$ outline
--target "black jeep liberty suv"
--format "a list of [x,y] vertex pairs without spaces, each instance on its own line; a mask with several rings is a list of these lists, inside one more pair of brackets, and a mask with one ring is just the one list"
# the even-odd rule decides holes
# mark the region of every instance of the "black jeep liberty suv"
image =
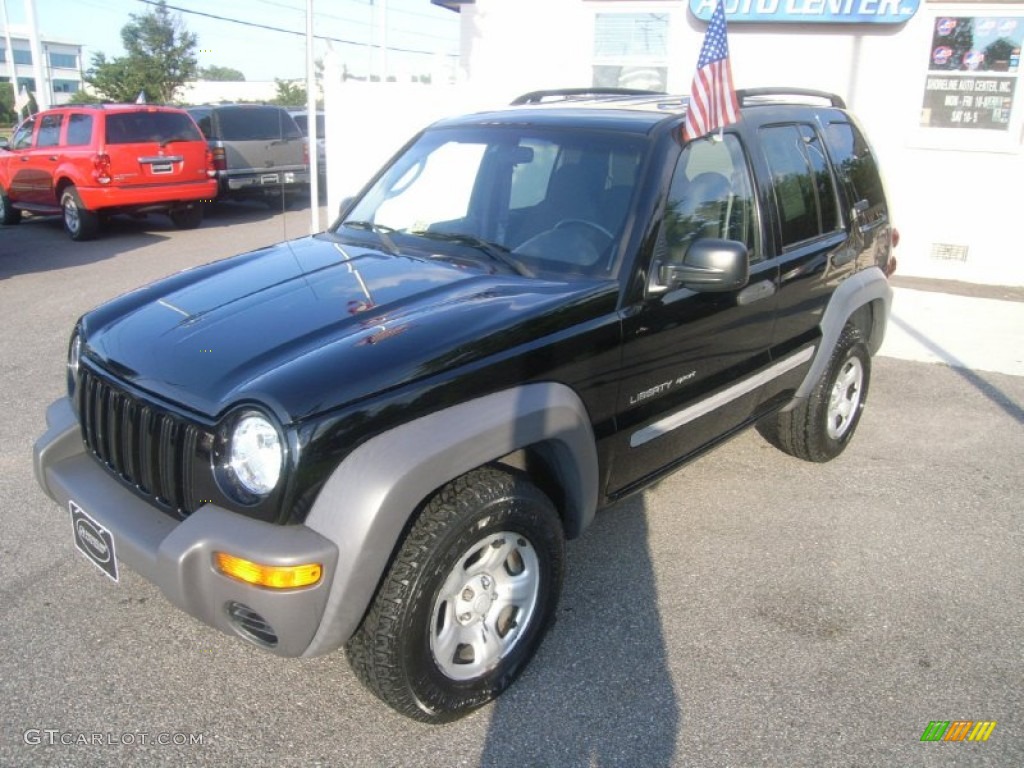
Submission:
[[359,676],[378,697],[409,717],[435,722],[453,719],[501,694],[533,655],[554,616],[563,576],[565,539],[581,535],[598,509],[642,488],[750,425],[788,454],[816,462],[832,460],[848,446],[865,405],[871,362],[886,332],[895,235],[875,160],[860,128],[837,96],[795,88],[740,91],[741,120],[689,144],[680,139],[687,101],[662,94],[571,90],[527,94],[507,109],[443,120],[414,137],[343,211],[331,230],[182,272],[109,302],[82,316],[70,339],[66,396],[48,408],[46,432],[34,446],[37,481],[71,516],[76,546],[114,580],[122,562],[158,585],[170,601],[207,623],[282,656],[311,657],[344,647]]

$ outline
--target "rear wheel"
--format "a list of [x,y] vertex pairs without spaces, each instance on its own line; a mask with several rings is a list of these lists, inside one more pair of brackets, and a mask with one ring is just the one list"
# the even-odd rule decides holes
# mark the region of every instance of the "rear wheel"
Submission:
[[4,189],[0,186],[0,225],[12,225],[21,222],[21,211],[13,207],[10,199]]
[[829,364],[809,396],[793,409],[768,416],[756,425],[758,430],[769,442],[789,454],[808,461],[819,462],[829,461],[842,453],[853,437],[867,398],[871,363],[870,355],[859,331],[849,324],[842,331],[834,349]]
[[83,205],[75,187],[70,185],[63,192],[61,196],[61,205],[63,217],[64,228],[72,240],[79,241],[91,239],[96,236],[99,226],[99,215],[94,211],[87,210]]
[[184,206],[172,209],[168,212],[174,226],[179,229],[196,229],[201,225],[203,218],[203,208],[201,203],[195,203],[188,206]]
[[521,474],[485,467],[450,482],[428,502],[404,540],[365,619],[347,646],[349,659],[361,680],[380,698],[402,714],[431,723],[455,719],[495,698],[512,683],[534,654],[555,613],[564,564],[564,539],[560,522],[551,501]]

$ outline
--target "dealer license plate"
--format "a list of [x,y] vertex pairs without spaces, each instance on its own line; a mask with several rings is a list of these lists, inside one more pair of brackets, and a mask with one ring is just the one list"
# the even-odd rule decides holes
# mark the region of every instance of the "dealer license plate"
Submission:
[[114,539],[111,533],[73,501],[69,501],[69,507],[73,529],[73,537],[76,548],[115,582],[119,581]]
[[151,169],[154,174],[164,174],[171,173],[173,168],[171,163],[155,163],[151,165]]
[[266,185],[271,184],[275,184],[279,183],[279,175],[275,173],[276,174],[263,174],[261,177],[261,184]]

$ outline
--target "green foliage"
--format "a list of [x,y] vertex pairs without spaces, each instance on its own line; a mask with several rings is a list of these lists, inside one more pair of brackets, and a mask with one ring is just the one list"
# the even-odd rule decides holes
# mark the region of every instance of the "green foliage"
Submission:
[[207,67],[203,67],[198,70],[198,75],[200,79],[210,81],[246,81],[245,75],[241,71],[234,68],[215,65],[212,65]]
[[84,78],[102,97],[119,102],[134,102],[140,91],[145,93],[147,100],[154,103],[171,103],[175,90],[187,81],[195,79],[198,72],[197,62],[194,53],[198,37],[186,30],[179,16],[171,16],[163,0],[154,9],[142,15],[130,14],[131,21],[121,29],[121,38],[127,55],[109,59],[101,52],[93,55],[91,67]]
[[2,83],[0,86],[0,125],[6,126],[14,123],[18,120],[16,114],[13,108],[14,98],[14,94],[10,84]]
[[91,93],[82,90],[78,90],[70,96],[68,103],[73,104],[91,104],[102,103],[103,100]]
[[275,78],[277,93],[270,103],[285,106],[298,106],[305,105],[307,101],[307,89],[301,86],[279,79]]

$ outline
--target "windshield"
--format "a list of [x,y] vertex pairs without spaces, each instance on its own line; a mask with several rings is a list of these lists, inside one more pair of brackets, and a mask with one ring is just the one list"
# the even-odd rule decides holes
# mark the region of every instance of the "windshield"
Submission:
[[519,273],[608,278],[617,274],[620,242],[646,144],[643,137],[579,129],[543,129],[520,126],[491,126],[455,129],[436,129],[426,132],[394,162],[333,230],[343,236],[377,239],[378,247],[423,251],[432,257],[480,261],[493,270],[503,269]]

